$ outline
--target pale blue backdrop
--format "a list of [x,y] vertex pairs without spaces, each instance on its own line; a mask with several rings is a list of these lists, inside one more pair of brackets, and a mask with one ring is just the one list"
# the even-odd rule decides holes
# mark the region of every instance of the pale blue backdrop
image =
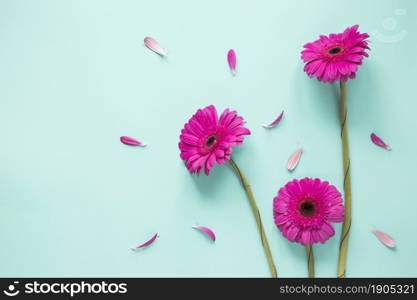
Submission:
[[[371,53],[355,80],[348,83],[349,121],[352,160],[353,216],[347,271],[347,276],[417,276],[417,260],[416,135],[417,1],[383,1],[192,1],[98,0],[56,1],[0,0],[0,276],[214,276],[263,277],[269,274],[252,213],[239,182],[229,167],[216,167],[210,177],[189,175],[180,159],[177,146],[180,129],[195,110],[209,104],[237,109],[253,133],[233,155],[251,183],[258,202],[279,274],[284,277],[302,277],[307,274],[304,248],[284,239],[273,224],[272,199],[280,186],[293,178],[320,177],[342,189],[341,149],[337,113],[337,87],[311,80],[304,74],[300,54],[303,44],[316,39],[318,35],[341,31],[349,25],[360,24],[360,29],[371,34]],[[335,277],[340,229],[338,223],[336,236],[326,244],[316,246],[316,276]],[[148,35],[157,38],[170,53],[164,60],[144,47],[143,38]],[[391,250],[381,245],[371,233],[373,226],[393,235],[399,248]],[[298,167],[292,174],[285,169],[286,159],[300,145],[306,150]],[[137,137],[150,145],[146,148],[131,148],[118,142],[121,134]],[[219,238],[214,244],[190,227],[196,223],[211,227]],[[226,53],[232,47],[238,58],[238,75],[232,78],[227,66]],[[129,248],[149,239],[156,231],[161,235],[155,244],[143,251],[134,254]],[[371,144],[370,132],[375,132],[394,148],[389,152]],[[260,125],[274,119],[283,108],[286,112],[282,123],[274,130],[266,130]]]

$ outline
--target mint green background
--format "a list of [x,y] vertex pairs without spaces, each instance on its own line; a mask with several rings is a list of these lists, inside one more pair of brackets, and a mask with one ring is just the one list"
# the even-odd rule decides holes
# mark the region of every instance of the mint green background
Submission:
[[[347,276],[417,276],[417,262],[416,133],[417,1],[401,1],[192,1],[98,0],[56,1],[0,0],[0,276],[216,276],[270,276],[253,217],[241,186],[229,166],[216,167],[210,177],[189,175],[180,159],[177,146],[180,129],[196,109],[212,103],[222,110],[227,107],[237,109],[253,133],[233,155],[252,183],[280,277],[306,277],[304,248],[284,239],[273,224],[272,199],[280,187],[293,178],[314,177],[325,178],[342,190],[341,150],[337,112],[337,87],[311,80],[304,74],[299,56],[304,43],[315,40],[319,34],[342,31],[345,27],[356,24],[372,35],[371,52],[356,80],[348,83],[349,123],[352,162],[353,216],[347,271]],[[340,227],[338,223],[336,236],[326,244],[315,246],[317,276],[335,277]],[[163,59],[143,46],[143,38],[148,35],[157,38],[170,53]],[[370,233],[373,226],[392,235],[399,244],[396,250],[387,249]],[[297,169],[291,174],[285,168],[287,158],[300,145],[306,150]],[[190,227],[196,223],[211,227],[219,238],[214,244]],[[133,136],[148,143],[148,148],[133,148],[122,145],[118,140],[121,135]],[[226,62],[226,52],[235,48],[238,60],[238,75],[231,77]],[[135,254],[129,248],[145,241],[158,231],[160,236],[155,245]],[[369,134],[374,131],[394,148],[389,152],[371,144]],[[283,108],[286,112],[282,123],[272,130],[266,130],[260,125],[272,121]],[[397,37],[404,29],[408,34],[397,42],[387,43],[373,33]],[[384,22],[388,16],[398,21],[395,28]],[[396,8],[406,10],[406,15],[395,15]]]

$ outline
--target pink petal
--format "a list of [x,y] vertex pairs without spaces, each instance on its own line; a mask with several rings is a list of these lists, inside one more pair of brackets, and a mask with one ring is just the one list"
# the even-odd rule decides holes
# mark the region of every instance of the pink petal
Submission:
[[385,233],[382,232],[375,229],[374,228],[373,232],[376,236],[381,242],[382,243],[386,246],[392,248],[396,247],[396,243],[390,236]]
[[234,50],[232,49],[231,48],[228,52],[227,58],[230,69],[233,75],[235,75],[236,71],[236,55]]
[[161,46],[158,41],[151,37],[145,37],[144,40],[144,44],[151,50],[158,54],[163,56],[167,55],[167,51],[161,47]]
[[281,121],[283,117],[284,112],[283,110],[280,114],[274,121],[269,124],[263,124],[262,126],[265,128],[272,128],[276,126]]
[[391,147],[389,145],[385,144],[385,142],[379,137],[374,133],[372,133],[371,136],[370,136],[373,143],[378,146],[388,150],[391,150]]
[[126,136],[121,136],[120,139],[120,141],[124,144],[132,146],[142,146],[142,147],[146,146],[146,144],[141,142],[134,138]]
[[209,236],[212,240],[213,241],[217,240],[216,239],[216,237],[214,233],[211,229],[208,228],[203,226],[195,225],[196,226],[192,226],[192,228],[197,229],[203,232]]
[[293,225],[293,226],[288,229],[287,234],[287,238],[291,241],[295,242],[300,232],[300,229],[297,227]]
[[156,239],[158,237],[158,233],[156,233],[153,237],[144,243],[133,248],[131,249],[134,251],[135,251],[148,246],[152,244]]
[[301,148],[298,148],[289,158],[287,162],[287,169],[290,171],[294,170],[297,166],[301,157],[301,155],[303,150],[302,146]]
[[306,245],[312,244],[311,243],[311,232],[308,230],[304,230],[301,235],[301,244]]

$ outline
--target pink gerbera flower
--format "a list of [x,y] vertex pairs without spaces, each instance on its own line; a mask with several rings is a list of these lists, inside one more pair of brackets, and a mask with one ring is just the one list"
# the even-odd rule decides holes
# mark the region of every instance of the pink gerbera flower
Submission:
[[300,181],[296,179],[288,183],[280,189],[278,194],[274,199],[274,215],[275,223],[284,236],[289,240],[293,242],[297,242],[303,245],[310,245],[318,242],[323,243],[335,234],[331,222],[342,222],[344,219],[344,211],[343,200],[340,193],[335,186],[329,184],[329,182],[318,179],[305,178]]
[[186,161],[186,166],[191,173],[196,173],[199,175],[203,167],[206,175],[209,175],[210,170],[216,163],[223,164],[230,159],[233,146],[240,145],[243,141],[245,135],[249,135],[250,131],[243,126],[245,123],[242,117],[238,116],[236,111],[230,111],[226,108],[219,118],[215,107],[211,105],[197,111],[184,126],[181,132],[179,146],[181,152],[180,157]]
[[369,38],[369,34],[358,32],[358,25],[345,29],[344,33],[334,34],[330,34],[329,36],[321,35],[319,39],[311,43],[304,44],[304,49],[301,53],[301,58],[306,64],[303,70],[311,77],[317,77],[319,81],[332,83],[337,80],[345,81],[349,78],[355,78],[358,66],[362,64],[363,57],[369,57],[365,50],[369,49],[367,38]]

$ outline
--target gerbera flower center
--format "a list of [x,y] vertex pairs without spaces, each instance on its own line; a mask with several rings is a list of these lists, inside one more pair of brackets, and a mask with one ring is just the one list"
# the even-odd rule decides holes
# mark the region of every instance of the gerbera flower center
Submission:
[[217,140],[217,138],[214,134],[213,136],[211,136],[208,138],[207,139],[205,143],[206,148],[207,147],[210,147],[214,145],[214,144]]
[[328,51],[328,54],[333,55],[340,53],[342,50],[342,48],[340,47],[332,47],[334,48],[330,48]]
[[301,202],[299,206],[299,211],[301,214],[302,215],[308,217],[316,214],[317,210],[317,209],[316,205],[314,201],[309,199],[306,199]]

